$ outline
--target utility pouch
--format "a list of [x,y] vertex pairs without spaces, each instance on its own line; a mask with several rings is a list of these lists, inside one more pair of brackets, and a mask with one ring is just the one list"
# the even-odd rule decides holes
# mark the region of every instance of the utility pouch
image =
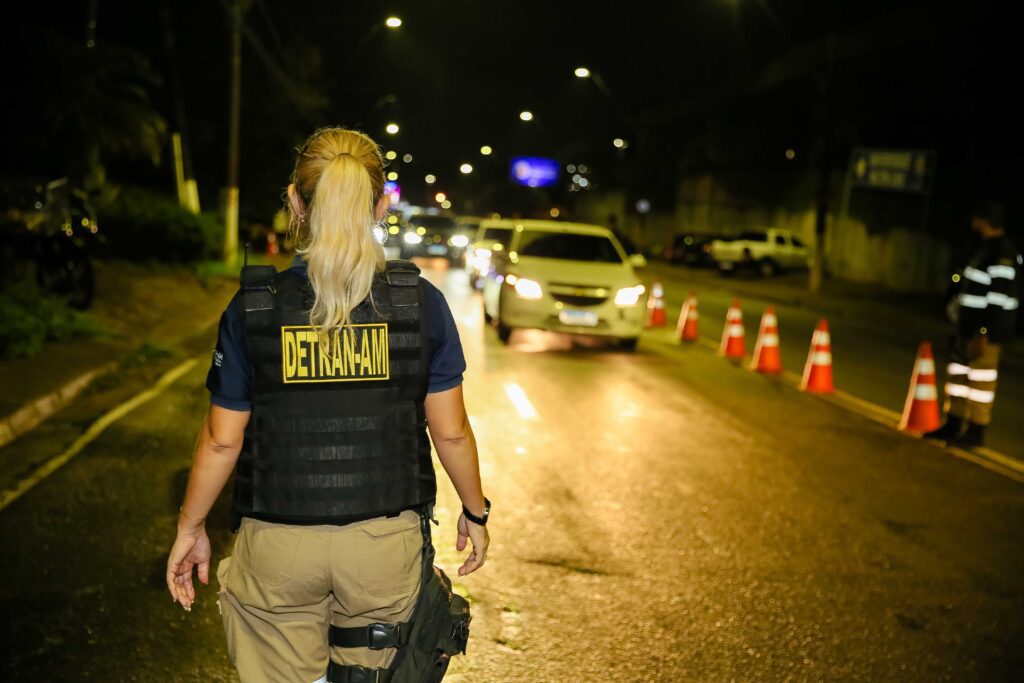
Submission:
[[331,644],[344,647],[397,648],[397,654],[389,669],[375,669],[331,663],[328,680],[332,683],[439,683],[446,673],[452,656],[466,653],[471,618],[468,600],[453,592],[450,579],[432,563],[435,555],[429,526],[430,512],[421,516],[421,528],[424,544],[420,592],[410,622],[394,625],[373,624],[359,629],[331,627]]

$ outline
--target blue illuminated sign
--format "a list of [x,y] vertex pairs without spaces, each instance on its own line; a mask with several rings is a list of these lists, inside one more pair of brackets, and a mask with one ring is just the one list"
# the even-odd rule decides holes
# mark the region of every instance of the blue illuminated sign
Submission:
[[401,192],[400,187],[396,181],[385,181],[384,188],[384,194],[390,195],[390,201],[392,206],[396,205],[400,202]]
[[510,175],[514,182],[530,187],[547,187],[555,184],[558,179],[560,165],[555,159],[536,157],[514,157],[511,161]]

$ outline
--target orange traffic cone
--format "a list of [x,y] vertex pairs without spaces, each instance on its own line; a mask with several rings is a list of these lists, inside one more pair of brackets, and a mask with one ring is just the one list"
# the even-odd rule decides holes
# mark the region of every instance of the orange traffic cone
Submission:
[[739,300],[734,299],[727,313],[726,322],[720,346],[719,355],[732,359],[742,359],[745,354],[745,334]]
[[919,349],[902,418],[898,427],[902,430],[921,433],[933,431],[941,426],[934,359],[930,343],[923,341]]
[[832,370],[832,361],[830,335],[826,319],[821,319],[813,335],[809,354],[805,367],[801,385],[802,390],[813,393],[834,393]]
[[650,296],[647,303],[648,312],[647,327],[664,327],[667,323],[664,298],[664,291],[661,283],[657,281],[653,283]]
[[697,299],[694,291],[692,289],[690,294],[681,309],[676,330],[676,335],[679,340],[683,342],[692,342],[698,340],[698,323],[699,317]]
[[777,317],[773,306],[768,306],[762,316],[758,338],[756,344],[753,358],[750,368],[763,373],[778,373],[783,371],[780,354]]

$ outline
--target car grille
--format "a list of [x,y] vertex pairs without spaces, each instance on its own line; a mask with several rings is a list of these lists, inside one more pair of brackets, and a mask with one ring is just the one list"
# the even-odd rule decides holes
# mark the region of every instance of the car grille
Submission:
[[599,305],[607,301],[608,297],[584,296],[567,294],[552,292],[552,296],[555,300],[568,305],[581,307],[594,306]]

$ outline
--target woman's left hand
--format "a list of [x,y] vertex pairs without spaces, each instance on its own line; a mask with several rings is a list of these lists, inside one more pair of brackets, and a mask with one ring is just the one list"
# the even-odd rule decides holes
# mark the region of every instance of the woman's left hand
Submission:
[[211,545],[204,526],[200,526],[196,529],[190,530],[179,529],[177,537],[168,558],[166,579],[168,588],[174,601],[180,603],[185,610],[189,611],[195,600],[195,591],[192,579],[192,569],[197,566],[199,581],[205,585],[209,583],[209,572],[211,557]]

